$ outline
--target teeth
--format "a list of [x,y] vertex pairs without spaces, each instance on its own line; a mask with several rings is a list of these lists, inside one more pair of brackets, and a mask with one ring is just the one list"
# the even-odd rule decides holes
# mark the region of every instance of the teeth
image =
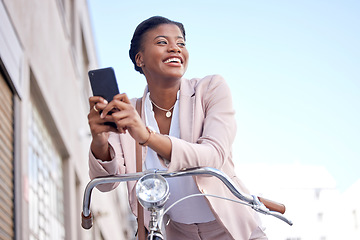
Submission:
[[180,63],[181,62],[180,59],[176,58],[170,58],[166,60],[165,63],[176,62]]

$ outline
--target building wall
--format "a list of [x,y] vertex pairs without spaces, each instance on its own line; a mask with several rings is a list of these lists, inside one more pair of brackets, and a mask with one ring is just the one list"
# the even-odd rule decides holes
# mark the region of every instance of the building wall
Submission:
[[65,239],[129,239],[133,232],[128,220],[129,216],[124,186],[114,191],[104,194],[94,190],[92,204],[95,220],[93,230],[83,230],[80,226],[80,215],[82,207],[82,197],[85,186],[89,180],[87,160],[90,141],[90,134],[87,121],[87,115],[89,110],[88,99],[91,93],[86,71],[97,67],[96,51],[87,6],[86,0],[0,0],[0,53],[2,74],[13,93],[14,109],[14,161],[14,219],[15,239],[28,239],[31,232],[29,225],[29,205],[32,195],[29,172],[32,163],[29,159],[30,134],[28,129],[31,116],[31,108],[37,108],[44,123],[44,128],[48,132],[62,163],[62,170],[63,202],[56,202],[63,207],[64,215]]

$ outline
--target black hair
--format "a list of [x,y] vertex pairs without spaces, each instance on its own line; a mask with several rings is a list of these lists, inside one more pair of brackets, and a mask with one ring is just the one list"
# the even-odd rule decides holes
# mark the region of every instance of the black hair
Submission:
[[150,18],[145,20],[139,24],[135,30],[135,31],[132,38],[129,53],[130,59],[131,59],[134,65],[135,70],[143,74],[143,72],[141,68],[137,66],[136,62],[135,57],[140,50],[141,52],[142,43],[144,34],[150,30],[151,30],[162,24],[173,24],[179,27],[179,28],[183,35],[185,41],[185,30],[183,24],[179,22],[173,21],[167,18],[159,16],[154,16]]

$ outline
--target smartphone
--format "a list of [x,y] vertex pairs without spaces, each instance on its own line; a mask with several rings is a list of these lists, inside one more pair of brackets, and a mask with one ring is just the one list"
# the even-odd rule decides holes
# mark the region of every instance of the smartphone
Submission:
[[[100,96],[107,100],[108,102],[112,101],[114,96],[120,93],[118,87],[114,70],[111,66],[107,68],[103,68],[99,69],[91,70],[88,73],[89,78],[93,94],[93,96]],[[109,125],[110,125],[116,128],[116,124],[113,122],[107,122],[104,124]],[[113,112],[109,112],[110,115]]]
[[119,91],[115,75],[115,73],[112,67],[107,67],[109,68],[104,68],[92,70],[91,69],[88,73],[93,94],[93,96],[100,96],[107,100],[108,102],[112,101],[114,96],[120,93],[119,92]]

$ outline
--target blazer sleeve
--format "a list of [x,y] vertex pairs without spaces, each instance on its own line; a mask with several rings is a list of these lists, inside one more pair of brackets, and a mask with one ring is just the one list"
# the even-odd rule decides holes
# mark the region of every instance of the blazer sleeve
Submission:
[[194,142],[190,142],[180,139],[174,137],[170,137],[172,145],[171,163],[168,165],[169,171],[175,171],[183,168],[196,167],[213,167],[221,170],[223,165],[231,156],[232,145],[236,134],[236,129],[235,112],[232,103],[231,91],[224,79],[218,75],[213,76],[199,81],[195,88],[195,102],[193,110],[194,122]]
[[[111,161],[103,161],[99,159],[96,159],[92,153],[90,149],[89,153],[89,175],[92,180],[96,177],[119,174],[124,173],[124,160],[121,146],[120,142],[119,135],[114,133],[110,133],[108,142],[110,148],[110,152],[112,159]],[[96,187],[101,191],[109,191],[117,187],[120,183],[115,183],[113,184],[101,184]]]

